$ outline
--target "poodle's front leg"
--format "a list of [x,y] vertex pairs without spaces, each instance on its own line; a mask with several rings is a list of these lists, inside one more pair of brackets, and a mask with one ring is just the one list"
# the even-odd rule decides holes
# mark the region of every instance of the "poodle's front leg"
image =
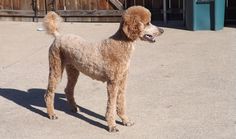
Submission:
[[108,124],[108,128],[109,132],[117,132],[119,131],[116,127],[115,117],[116,113],[116,108],[117,94],[119,89],[118,84],[117,82],[109,81],[107,84],[107,89],[108,97],[107,106],[106,117],[105,115]]
[[126,100],[125,91],[126,87],[127,75],[125,75],[124,79],[120,81],[119,85],[119,89],[117,97],[117,115],[121,118],[123,125],[127,126],[131,126],[134,125],[134,121],[133,123],[128,117],[126,113]]

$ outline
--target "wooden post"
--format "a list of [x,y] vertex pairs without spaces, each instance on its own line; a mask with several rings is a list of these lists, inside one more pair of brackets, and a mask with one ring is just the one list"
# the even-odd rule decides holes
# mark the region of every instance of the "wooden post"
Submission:
[[163,16],[164,22],[166,25],[167,21],[167,13],[166,0],[163,0]]
[[169,0],[169,7],[167,8],[171,9],[171,0]]
[[36,22],[37,21],[38,22],[37,14],[38,12],[37,0],[32,0],[32,9],[34,12],[33,22],[35,22],[35,18],[37,18]]
[[125,4],[124,5],[125,9],[127,9],[127,0],[124,1]]
[[47,0],[45,0],[44,5],[45,3],[45,11],[47,15]]
[[[64,10],[65,12],[67,10],[66,5],[66,0],[63,0],[63,4]],[[65,17],[64,16],[65,22],[67,22],[67,18]]]
[[123,10],[124,9],[122,3],[120,1],[116,0],[109,0],[109,2],[115,6],[118,10]]
[[11,0],[11,9],[14,10],[13,1],[14,0]]
[[64,10],[68,9],[66,7],[66,0],[63,0],[63,10]]
[[54,9],[56,12],[57,8],[57,1],[59,0],[54,0]]
[[185,6],[185,0],[183,0],[183,21],[185,26],[186,13],[185,15],[186,11],[186,6],[185,8],[186,4]]

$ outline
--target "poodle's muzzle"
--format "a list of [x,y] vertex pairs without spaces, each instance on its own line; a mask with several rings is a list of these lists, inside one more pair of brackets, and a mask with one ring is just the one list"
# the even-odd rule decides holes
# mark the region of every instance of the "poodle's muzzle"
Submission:
[[163,29],[151,24],[150,22],[145,28],[144,26],[144,30],[140,38],[141,38],[141,40],[147,41],[152,43],[156,42],[157,35],[158,36],[159,36],[164,33],[164,30]]

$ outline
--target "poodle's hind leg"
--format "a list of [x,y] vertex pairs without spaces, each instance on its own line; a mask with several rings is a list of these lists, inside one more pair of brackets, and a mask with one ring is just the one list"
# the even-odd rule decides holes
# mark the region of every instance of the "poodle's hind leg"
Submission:
[[73,112],[77,112],[77,105],[74,98],[74,88],[77,82],[78,77],[79,75],[79,71],[71,65],[67,65],[66,68],[66,70],[68,78],[67,87],[66,85],[65,91],[66,97],[71,108],[72,113]]
[[54,110],[54,98],[55,94],[56,86],[61,78],[63,71],[63,67],[64,69],[60,56],[60,50],[57,48],[53,46],[51,46],[49,53],[49,66],[50,68],[48,82],[48,86],[44,96],[45,104],[46,102],[47,111],[49,118],[53,120],[58,118],[55,113]]

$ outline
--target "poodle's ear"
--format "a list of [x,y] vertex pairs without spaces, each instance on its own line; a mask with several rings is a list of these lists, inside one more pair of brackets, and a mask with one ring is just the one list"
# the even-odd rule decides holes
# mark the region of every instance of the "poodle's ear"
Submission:
[[123,16],[122,29],[126,36],[128,38],[133,41],[139,38],[141,32],[143,28],[143,23],[142,25],[140,17],[136,16],[133,16],[125,14]]

